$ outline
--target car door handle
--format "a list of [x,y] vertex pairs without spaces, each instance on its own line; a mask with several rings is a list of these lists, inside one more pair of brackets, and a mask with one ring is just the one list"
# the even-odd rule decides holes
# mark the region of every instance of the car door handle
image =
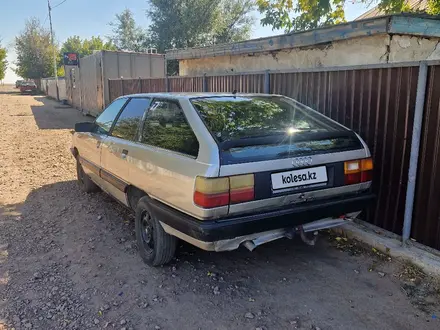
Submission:
[[96,146],[96,148],[99,148],[101,144],[101,141],[97,141]]
[[121,154],[121,158],[124,159],[126,159],[128,152],[128,150],[124,149],[123,149]]

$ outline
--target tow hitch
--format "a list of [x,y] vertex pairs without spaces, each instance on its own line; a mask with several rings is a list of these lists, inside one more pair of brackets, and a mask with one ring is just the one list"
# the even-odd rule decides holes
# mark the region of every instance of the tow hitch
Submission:
[[[299,231],[300,235],[301,238],[304,243],[308,245],[313,246],[316,244],[318,237],[318,231],[314,231],[312,235],[308,235],[304,230],[303,226],[299,226],[297,230]],[[309,236],[312,236],[310,239]]]

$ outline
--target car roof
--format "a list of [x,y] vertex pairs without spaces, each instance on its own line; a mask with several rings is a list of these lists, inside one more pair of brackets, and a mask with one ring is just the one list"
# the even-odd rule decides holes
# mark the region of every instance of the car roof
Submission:
[[232,93],[223,93],[201,92],[169,92],[165,93],[145,93],[125,95],[120,97],[121,98],[126,97],[124,98],[137,97],[153,97],[158,98],[181,99],[189,99],[205,97],[231,97],[238,96],[242,97],[251,96],[276,96],[275,94],[271,94],[249,93],[238,93],[234,94]]

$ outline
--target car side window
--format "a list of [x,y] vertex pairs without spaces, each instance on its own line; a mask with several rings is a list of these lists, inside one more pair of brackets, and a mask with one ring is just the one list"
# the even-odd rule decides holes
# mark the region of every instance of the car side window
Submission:
[[116,117],[121,109],[127,101],[127,98],[122,98],[116,100],[109,105],[97,118],[95,122],[97,125],[97,129],[96,133],[101,134],[108,134]]
[[150,104],[151,100],[147,98],[132,98],[124,108],[116,121],[116,122],[111,133],[112,136],[118,137],[126,140],[133,141],[137,140],[139,127],[144,113]]
[[146,115],[145,121],[143,127],[141,141],[143,143],[195,157],[197,157],[199,149],[199,143],[182,110],[177,102],[166,100],[154,100]]

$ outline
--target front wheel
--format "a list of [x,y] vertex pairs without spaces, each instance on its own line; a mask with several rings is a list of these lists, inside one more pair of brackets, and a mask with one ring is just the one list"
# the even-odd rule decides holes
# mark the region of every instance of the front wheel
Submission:
[[137,243],[140,255],[145,263],[151,266],[158,266],[163,265],[169,262],[173,259],[177,245],[177,238],[166,233],[163,229],[158,220],[153,216],[149,202],[149,197],[146,196],[140,199],[136,208],[135,223],[135,228]]

